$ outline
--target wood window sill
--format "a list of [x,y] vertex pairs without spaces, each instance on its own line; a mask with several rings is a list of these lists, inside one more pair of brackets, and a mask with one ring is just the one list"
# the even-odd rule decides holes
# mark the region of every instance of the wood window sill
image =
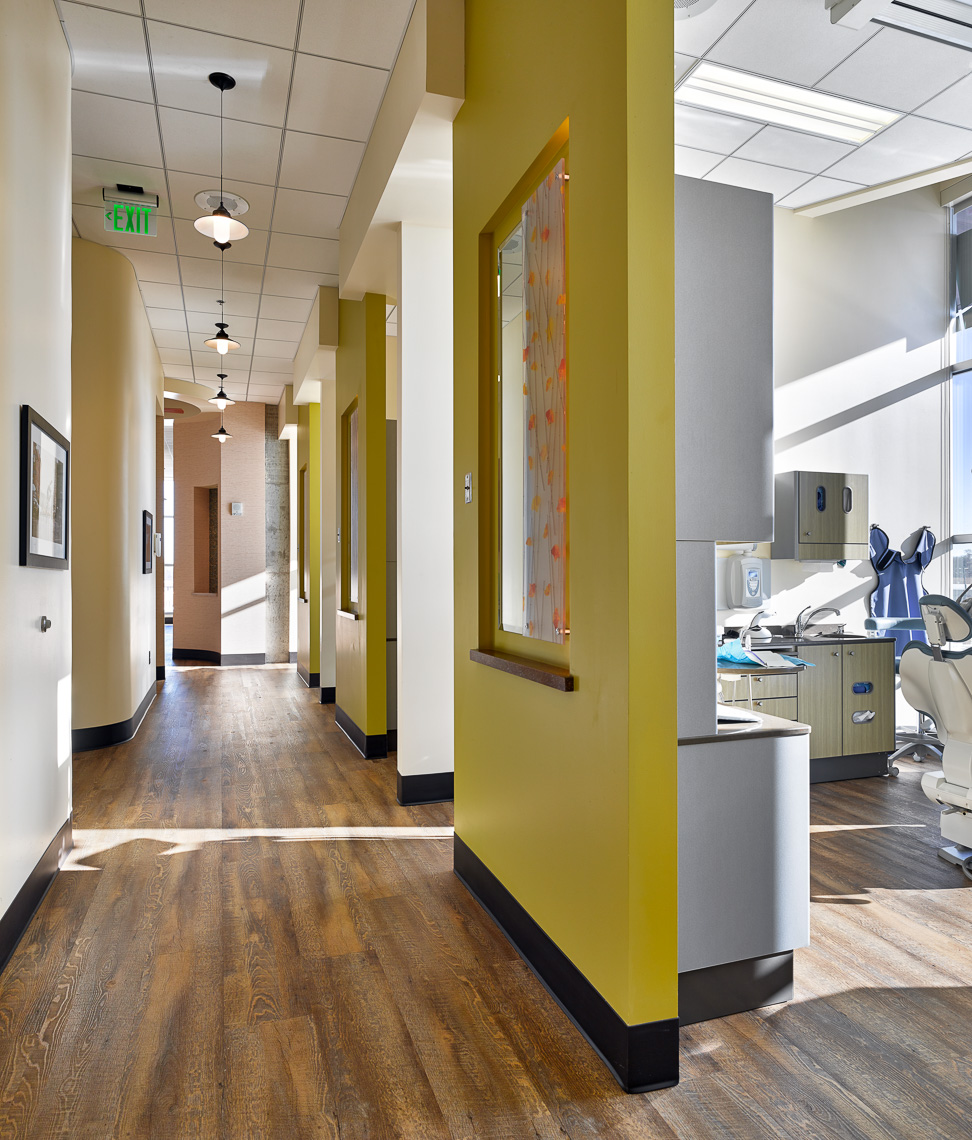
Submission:
[[524,658],[492,650],[472,649],[469,654],[471,660],[506,673],[564,692],[575,692],[575,676],[565,669]]

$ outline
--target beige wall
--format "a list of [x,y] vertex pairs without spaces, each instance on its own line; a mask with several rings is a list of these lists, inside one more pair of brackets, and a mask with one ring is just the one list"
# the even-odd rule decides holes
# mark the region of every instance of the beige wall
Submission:
[[[0,25],[0,199],[7,205],[0,218],[0,607],[0,648],[4,665],[0,696],[3,747],[0,751],[0,914],[6,910],[70,813],[71,687],[71,587],[70,572],[20,567],[18,547],[19,429],[21,404],[29,404],[66,436],[71,438],[70,145],[70,58],[53,4],[29,0],[4,0]],[[47,633],[39,629],[42,614],[54,623]]]
[[220,487],[220,450],[221,444],[211,436],[219,425],[219,415],[205,414],[174,425],[173,440],[175,552],[174,559],[173,649],[196,650],[217,653],[221,652],[220,608],[218,595],[199,594],[195,592],[194,547],[195,487]]
[[73,532],[74,654],[73,727],[77,729],[117,724],[130,718],[155,684],[156,616],[155,564],[151,575],[142,572],[142,511],[156,512],[156,409],[162,383],[162,369],[131,262],[110,248],[75,238],[73,245],[74,331],[72,350],[73,386],[72,481]]

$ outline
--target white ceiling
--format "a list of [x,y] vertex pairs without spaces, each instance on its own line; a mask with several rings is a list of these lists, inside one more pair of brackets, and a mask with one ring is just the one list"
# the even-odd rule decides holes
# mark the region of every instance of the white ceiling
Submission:
[[[117,247],[134,265],[166,375],[216,385],[218,371],[228,372],[227,393],[236,400],[275,402],[292,378],[292,363],[318,287],[338,284],[338,229],[415,0],[179,0],[102,0],[97,4],[59,0],[73,56],[74,224],[79,237]],[[207,80],[213,70],[234,75],[238,86],[224,96],[224,184],[247,199],[250,234],[225,253],[225,290],[220,294],[219,253],[191,224],[200,214],[193,195],[219,186],[219,93]],[[103,230],[102,188],[119,183],[140,185],[160,198],[157,238],[116,235]],[[221,359],[202,342],[214,334],[221,294],[229,333],[242,347]]]
[[719,0],[704,13],[675,23],[675,83],[701,58],[749,72],[905,113],[901,119],[859,147],[694,107],[676,104],[676,173],[768,191],[779,205],[795,208],[958,160],[972,153],[972,52],[869,22],[860,31],[832,25],[823,0]]

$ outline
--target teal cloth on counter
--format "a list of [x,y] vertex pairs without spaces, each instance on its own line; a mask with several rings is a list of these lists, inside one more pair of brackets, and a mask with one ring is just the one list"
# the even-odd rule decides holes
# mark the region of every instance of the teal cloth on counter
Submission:
[[[741,640],[737,639],[727,642],[717,649],[717,666],[749,665],[763,668],[764,664],[757,656],[760,650],[758,646],[747,651],[743,646]],[[778,654],[783,660],[792,665],[813,667],[811,662],[785,654]],[[771,653],[776,651],[768,648]]]

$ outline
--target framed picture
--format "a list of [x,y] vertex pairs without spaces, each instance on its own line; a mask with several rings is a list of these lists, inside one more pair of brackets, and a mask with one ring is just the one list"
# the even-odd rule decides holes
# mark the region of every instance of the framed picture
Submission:
[[21,416],[20,565],[56,569],[68,569],[69,514],[69,441],[31,407],[23,405]]
[[143,574],[149,574],[153,572],[154,551],[153,514],[146,510],[142,511],[142,540]]

